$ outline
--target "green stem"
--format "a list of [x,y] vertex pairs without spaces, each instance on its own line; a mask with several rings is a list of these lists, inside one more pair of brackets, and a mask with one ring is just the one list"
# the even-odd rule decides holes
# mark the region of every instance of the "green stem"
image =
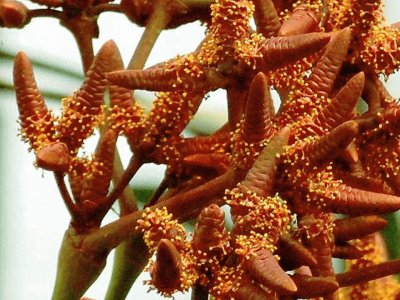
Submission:
[[116,248],[115,252],[112,275],[106,295],[104,300],[122,300],[126,298],[133,284],[146,265],[150,256],[147,247],[144,242],[142,236],[136,236],[122,243]]
[[106,258],[108,253],[103,253],[103,255],[99,255],[100,252],[90,253],[81,248],[82,240],[84,236],[76,233],[74,229],[70,228],[66,232],[63,239],[59,254],[56,279],[55,286],[53,291],[52,300],[76,300],[80,298],[99,276],[106,264]]

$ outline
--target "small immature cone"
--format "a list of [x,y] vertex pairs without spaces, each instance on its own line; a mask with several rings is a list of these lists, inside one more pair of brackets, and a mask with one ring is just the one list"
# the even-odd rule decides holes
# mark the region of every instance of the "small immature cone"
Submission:
[[197,224],[194,233],[192,243],[192,248],[196,251],[201,251],[205,253],[209,253],[210,252],[215,253],[216,251],[222,253],[226,252],[225,248],[228,241],[227,238],[228,238],[227,233],[225,228],[224,213],[217,204],[212,204],[207,207],[203,209],[198,218]]
[[282,295],[290,295],[294,294],[297,290],[296,284],[292,280],[279,265],[276,259],[270,251],[262,248],[259,248],[254,251],[253,255],[248,258],[245,262],[245,266],[251,277],[257,282],[261,284]]
[[161,239],[157,248],[157,257],[153,267],[150,272],[152,278],[151,283],[156,287],[158,291],[167,293],[171,293],[178,289],[180,285],[181,264],[181,260],[180,255],[178,251],[175,247],[173,243],[166,239]]
[[59,172],[66,173],[69,169],[71,160],[71,156],[67,147],[64,143],[59,142],[55,142],[47,145],[37,151],[36,156],[36,162],[37,166],[46,170]]
[[282,24],[277,35],[282,36],[290,36],[318,31],[319,31],[319,19],[313,10],[308,9],[305,5],[300,5],[294,9],[292,15],[286,20]]
[[28,9],[22,2],[13,0],[2,0],[0,3],[0,26],[11,28],[21,28],[27,24],[28,13]]

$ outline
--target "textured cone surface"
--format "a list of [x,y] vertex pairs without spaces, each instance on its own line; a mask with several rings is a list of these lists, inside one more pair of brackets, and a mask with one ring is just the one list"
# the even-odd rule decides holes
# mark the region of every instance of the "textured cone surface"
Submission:
[[44,147],[37,151],[36,156],[36,162],[38,167],[51,171],[66,172],[68,171],[70,164],[70,160],[71,158],[67,147],[64,143],[56,142],[57,143],[52,143]]
[[290,295],[296,292],[297,290],[296,284],[293,281],[284,271],[279,265],[277,261],[270,251],[266,249],[259,249],[255,252],[255,256],[250,257],[246,264],[247,269],[251,277],[258,282],[263,285],[280,294],[285,295]]

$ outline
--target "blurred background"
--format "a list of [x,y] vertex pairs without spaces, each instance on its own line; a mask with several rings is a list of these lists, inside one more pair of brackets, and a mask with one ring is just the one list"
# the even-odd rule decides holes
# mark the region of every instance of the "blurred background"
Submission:
[[[0,299],[48,299],[51,295],[55,276],[58,251],[63,234],[69,222],[69,216],[59,195],[52,173],[37,169],[33,166],[34,158],[33,154],[28,152],[28,146],[18,138],[17,109],[12,84],[12,59],[18,51],[24,51],[33,62],[38,85],[45,97],[49,107],[56,111],[60,109],[60,99],[71,94],[78,89],[82,81],[81,62],[75,42],[71,34],[53,18],[35,18],[23,30],[0,29],[0,212]],[[205,28],[196,22],[168,31],[163,31],[148,61],[147,67],[175,56],[193,51],[204,36]],[[127,20],[125,16],[115,13],[104,13],[99,17],[100,37],[94,41],[95,53],[106,40],[114,39],[119,48],[127,65],[144,29],[137,27]],[[204,104],[195,119],[190,125],[187,134],[206,133],[211,132],[225,122],[226,117],[224,92],[216,91]],[[135,177],[131,184],[139,197],[150,193],[163,177],[164,167],[147,164]],[[103,299],[107,287],[112,265],[112,254],[106,268],[98,280],[85,295],[98,299]],[[127,299],[163,299],[154,292],[147,293],[148,287],[142,283],[149,275],[144,273],[137,281]],[[387,0],[386,9],[389,24],[400,20],[400,3],[395,0]],[[400,83],[398,75],[394,75],[387,83],[389,89],[396,98],[400,96]],[[148,108],[154,95],[144,92],[137,94],[138,101]],[[129,161],[130,153],[121,137],[118,147],[124,162]],[[86,143],[88,154],[94,149],[95,137]],[[113,211],[107,215],[105,222],[110,222],[118,217]],[[190,299],[190,295],[176,295],[175,299]],[[400,241],[393,236],[398,233],[392,231],[393,241]],[[29,7],[33,6],[26,1],[22,1]],[[398,218],[393,217],[393,222],[398,222]]]

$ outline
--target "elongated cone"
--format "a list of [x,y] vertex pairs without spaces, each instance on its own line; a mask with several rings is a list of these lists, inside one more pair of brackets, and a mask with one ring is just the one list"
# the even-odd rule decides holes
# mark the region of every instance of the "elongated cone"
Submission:
[[319,31],[319,19],[315,12],[309,9],[304,5],[300,5],[294,9],[292,15],[282,23],[282,25],[279,30],[278,35],[281,36],[291,36],[300,34],[304,34],[312,32]]
[[252,82],[247,98],[244,120],[242,138],[246,143],[260,143],[272,134],[272,122],[275,112],[272,99],[266,77],[261,71],[256,76]]
[[347,214],[351,216],[368,215],[376,215],[394,212],[400,209],[400,197],[357,189],[343,184],[334,189],[337,193],[335,198],[326,200],[324,209],[337,213]]
[[55,132],[51,115],[46,106],[44,99],[38,89],[34,76],[31,63],[25,53],[19,52],[15,58],[13,74],[14,76],[14,82],[22,134],[23,139],[28,141],[33,149],[36,150],[53,140],[53,136]]
[[272,70],[293,62],[310,55],[318,51],[328,43],[331,35],[327,33],[310,33],[306,34],[287,37],[276,37],[264,40],[261,46],[261,53],[263,54],[262,61],[258,67],[261,70]]
[[317,261],[313,254],[304,246],[299,242],[287,234],[285,234],[280,237],[279,241],[279,245],[277,251],[277,253],[281,258],[280,264],[287,268],[291,270],[297,268],[301,266],[317,266]]
[[241,184],[240,189],[244,189],[244,192],[249,191],[253,192],[260,196],[265,197],[269,195],[273,187],[276,169],[277,167],[277,155],[283,151],[283,147],[287,144],[289,136],[290,130],[288,127],[285,127],[273,137],[268,144],[262,151],[254,163],[252,167]]
[[78,100],[73,107],[78,111],[81,111],[92,115],[96,115],[101,112],[101,108],[103,104],[104,92],[108,81],[105,78],[105,73],[115,70],[117,66],[116,64],[120,58],[119,52],[114,41],[110,40],[103,45],[95,57],[90,68],[86,74],[86,78],[83,84],[74,97]]
[[86,75],[86,78],[81,88],[71,97],[67,98],[64,102],[64,108],[63,113],[59,120],[58,128],[60,135],[60,140],[67,145],[71,152],[76,152],[81,146],[84,140],[90,136],[93,132],[94,127],[98,124],[102,117],[103,103],[104,94],[107,84],[105,77],[105,73],[114,70],[115,66],[115,62],[119,57],[118,51],[113,41],[109,41],[104,44],[95,57],[91,66]]
[[264,37],[268,38],[273,37],[278,35],[279,28],[281,27],[281,23],[279,17],[272,1],[270,0],[253,0],[255,7],[254,18],[257,28],[257,32],[261,33]]
[[174,148],[179,152],[182,157],[186,157],[191,155],[202,154],[210,154],[215,153],[216,149],[221,150],[228,150],[230,142],[230,133],[226,125],[221,130],[216,132],[211,135],[207,136],[201,136],[190,138],[185,138],[179,141],[174,144]]
[[326,129],[330,129],[335,128],[346,121],[347,121],[352,117],[352,113],[361,95],[363,89],[365,76],[363,72],[360,72],[349,80],[346,84],[337,94],[332,101],[328,105],[324,107],[322,111],[316,115],[316,116],[313,120],[317,125],[322,127]]
[[390,275],[392,275],[400,272],[400,259],[390,261],[381,263],[376,265],[368,266],[358,270],[354,270],[342,273],[336,275],[336,279],[340,286],[341,287],[349,286],[373,280]]
[[345,28],[333,36],[331,40],[328,44],[324,53],[313,69],[312,73],[307,81],[306,93],[312,95],[317,95],[317,97],[323,97],[327,99],[330,93],[335,80],[346,57],[351,39],[351,32],[350,28]]
[[177,72],[176,68],[150,68],[145,70],[132,70],[114,71],[107,74],[106,76],[109,81],[119,86],[132,89],[140,89],[152,91],[157,91],[172,92],[176,90],[176,83],[178,80]]
[[157,248],[157,257],[154,265],[150,273],[152,278],[151,283],[156,287],[158,291],[168,293],[174,292],[180,285],[181,263],[180,255],[178,251],[175,247],[173,243],[166,239],[161,239]]
[[311,168],[315,167],[322,168],[328,163],[335,159],[349,144],[351,142],[358,132],[358,127],[356,121],[349,121],[340,125],[334,129],[330,132],[321,137],[315,141],[305,144],[300,150],[307,159],[303,162],[305,169],[308,162],[307,168]]
[[297,286],[298,290],[295,294],[296,297],[301,298],[307,298],[322,297],[326,295],[329,295],[335,292],[339,288],[339,284],[334,280],[329,278],[308,276],[306,275],[295,274],[291,276],[291,277]]
[[388,222],[384,218],[377,216],[370,216],[349,217],[335,220],[334,223],[333,233],[336,240],[343,241],[348,241],[354,239],[358,239],[381,230],[387,226]]
[[254,251],[254,255],[250,257],[245,263],[245,266],[248,271],[250,276],[257,282],[283,295],[290,295],[294,294],[297,290],[297,288],[290,276],[285,273],[279,265],[279,264],[273,255],[268,249],[259,248]]

